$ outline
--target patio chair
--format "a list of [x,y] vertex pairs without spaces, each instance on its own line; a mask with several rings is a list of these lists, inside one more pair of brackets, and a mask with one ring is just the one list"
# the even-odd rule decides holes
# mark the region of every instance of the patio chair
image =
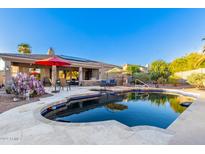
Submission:
[[65,78],[61,78],[60,81],[60,90],[62,88],[63,91],[65,86],[67,88],[67,92],[69,87],[69,91],[71,88],[70,87],[70,83],[66,81],[66,79]]
[[79,85],[79,81],[75,79],[71,79],[70,81],[70,85],[77,85],[75,86]]
[[106,80],[101,80],[100,82],[100,86],[103,87],[107,85],[107,84]]
[[106,86],[110,86],[111,84],[110,83],[110,79],[107,79],[106,82]]
[[116,80],[115,79],[111,79],[110,82],[110,86],[116,86],[117,84]]
[[60,79],[57,79],[55,85],[57,87],[59,87],[59,92],[61,88],[61,83]]
[[[56,89],[58,85],[59,87],[60,85],[60,81],[58,80],[55,81],[57,82],[51,82],[53,81],[49,78],[47,79],[49,80],[51,87],[48,89],[50,89],[52,93],[58,93],[60,91]],[[54,87],[54,91],[53,89]]]
[[43,80],[43,85],[46,86],[52,86],[52,84],[51,79],[50,79],[47,77],[46,76]]

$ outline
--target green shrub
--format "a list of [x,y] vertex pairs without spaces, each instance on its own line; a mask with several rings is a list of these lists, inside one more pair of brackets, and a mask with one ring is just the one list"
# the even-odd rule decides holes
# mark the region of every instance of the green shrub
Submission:
[[187,81],[190,85],[194,85],[192,86],[199,88],[204,88],[205,86],[205,74],[199,73],[195,74],[191,74],[187,79]]
[[138,79],[146,83],[149,82],[150,82],[150,74],[146,73],[136,73],[132,76],[136,79]]
[[11,86],[7,86],[5,90],[7,94],[12,94],[12,87]]
[[157,83],[162,84],[163,84],[167,83],[167,79],[164,78],[164,77],[160,77],[157,79]]
[[175,75],[171,75],[170,77],[169,75],[168,82],[169,83],[175,85],[176,86],[179,82],[180,84],[180,80],[181,78]]

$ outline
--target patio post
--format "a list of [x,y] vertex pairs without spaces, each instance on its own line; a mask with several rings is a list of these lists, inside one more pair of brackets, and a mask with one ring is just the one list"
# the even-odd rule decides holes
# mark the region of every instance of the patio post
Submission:
[[55,87],[57,74],[57,69],[56,65],[53,65],[52,68],[52,85],[53,83]]
[[5,85],[7,85],[11,82],[12,78],[11,71],[11,61],[5,61]]
[[69,76],[71,82],[72,79],[72,68],[70,67],[69,72]]
[[83,79],[83,71],[82,67],[79,67],[79,82],[80,86]]
[[99,79],[99,80],[103,79],[103,75],[104,71],[103,73],[103,68],[100,68],[99,71],[99,75],[98,73]]

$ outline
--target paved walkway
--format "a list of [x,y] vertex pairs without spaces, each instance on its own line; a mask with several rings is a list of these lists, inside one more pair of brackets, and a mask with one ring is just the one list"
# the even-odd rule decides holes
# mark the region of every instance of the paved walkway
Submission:
[[170,126],[166,129],[174,132],[174,136],[169,142],[169,144],[200,144],[204,145],[205,143],[205,93],[204,91],[192,90],[185,90],[199,93],[200,95],[201,96],[197,99],[196,103],[194,103],[186,110],[182,113],[182,115],[177,118],[175,122],[170,125]]
[[[97,92],[88,90],[91,88],[99,88],[97,87],[77,87],[68,92],[66,91],[60,93],[54,94],[54,96],[46,98],[42,98],[39,102],[32,103],[21,106],[0,114],[0,144],[205,144],[204,135],[205,137],[205,116],[202,115],[205,113],[205,105],[203,101],[203,97],[200,97],[199,101],[190,106],[168,129],[163,129],[147,126],[138,126],[130,128],[116,121],[109,121],[80,124],[57,122],[46,119],[39,114],[45,108],[52,105],[54,103],[64,102],[70,97],[74,95],[85,95],[96,94]],[[117,87],[117,90],[127,90],[130,88]],[[193,142],[190,142],[191,138]]]

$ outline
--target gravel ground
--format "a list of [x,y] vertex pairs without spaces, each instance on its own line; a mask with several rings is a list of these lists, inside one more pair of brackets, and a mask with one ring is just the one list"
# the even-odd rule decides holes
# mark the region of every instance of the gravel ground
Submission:
[[26,100],[20,100],[16,102],[13,101],[14,95],[10,94],[6,94],[4,90],[0,90],[0,113],[4,112],[15,107],[30,103],[34,102],[39,101],[39,98],[43,98],[48,97],[53,95],[49,94],[45,94],[42,96],[32,98],[31,97],[29,102]]

